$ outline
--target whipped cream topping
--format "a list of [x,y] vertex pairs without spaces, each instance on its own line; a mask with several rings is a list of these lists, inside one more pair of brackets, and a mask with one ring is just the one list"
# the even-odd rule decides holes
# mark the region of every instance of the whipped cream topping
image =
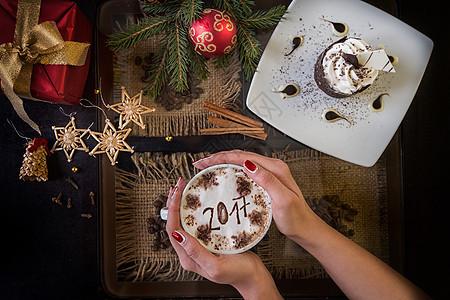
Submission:
[[354,55],[373,50],[367,43],[360,39],[354,38],[348,38],[343,41],[333,44],[325,54],[322,62],[325,78],[332,88],[337,91],[346,94],[352,94],[358,91],[364,87],[373,83],[378,74],[378,70],[372,68],[356,67],[352,64],[344,59],[343,55],[344,53]]

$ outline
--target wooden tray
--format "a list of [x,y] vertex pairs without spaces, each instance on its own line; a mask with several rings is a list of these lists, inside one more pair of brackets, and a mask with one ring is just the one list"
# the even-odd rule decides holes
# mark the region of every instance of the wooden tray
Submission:
[[[100,157],[99,183],[100,187],[100,268],[102,287],[107,294],[116,297],[234,297],[240,296],[232,286],[215,284],[206,280],[198,281],[170,282],[125,282],[118,280],[116,262],[116,240],[115,169],[106,157]],[[167,143],[163,137],[130,137],[126,140],[138,152],[199,152],[203,151],[212,152],[237,148],[248,150],[264,154],[269,154],[274,150],[281,151],[290,143],[290,150],[306,149],[307,147],[271,128],[269,136],[266,141],[260,141],[238,135],[231,135],[211,137],[205,136],[196,136],[176,137],[173,142]],[[386,165],[389,236],[389,264],[399,271],[403,273],[403,252],[402,191],[401,176],[402,172],[401,155],[401,133],[397,132],[384,153]],[[133,17],[140,12],[137,0],[111,0],[102,3],[97,10],[96,55],[96,78],[101,80],[103,98],[107,101],[112,98],[113,84],[113,62],[112,53],[106,48],[105,43],[107,36],[113,32],[113,19],[129,16]],[[275,281],[283,297],[343,297],[342,293],[331,279],[285,279]],[[119,164],[121,168],[127,168],[130,161],[129,154],[119,155]],[[375,6],[391,9],[393,1],[372,1]],[[242,100],[244,100],[250,83],[243,81]],[[257,5],[266,8],[277,4],[269,1],[263,1]],[[98,124],[104,124],[104,115],[99,111],[98,116]],[[243,114],[251,114],[242,103]],[[264,41],[264,36],[271,35],[266,32],[260,36]],[[287,1],[280,2],[287,5]]]

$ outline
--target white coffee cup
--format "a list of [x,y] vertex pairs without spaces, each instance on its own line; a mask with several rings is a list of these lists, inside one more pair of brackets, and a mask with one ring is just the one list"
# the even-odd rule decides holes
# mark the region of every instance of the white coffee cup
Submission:
[[190,180],[183,192],[180,207],[180,218],[184,230],[196,238],[206,248],[214,253],[231,254],[244,252],[256,245],[266,234],[270,226],[272,217],[271,198],[265,190],[248,177],[241,166],[230,164],[221,164],[204,169]]

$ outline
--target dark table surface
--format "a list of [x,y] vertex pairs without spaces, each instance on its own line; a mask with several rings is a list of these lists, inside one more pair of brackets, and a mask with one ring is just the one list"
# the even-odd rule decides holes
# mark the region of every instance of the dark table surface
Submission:
[[[98,264],[99,253],[98,208],[90,203],[89,192],[97,193],[97,159],[82,153],[76,153],[72,163],[68,163],[61,152],[48,158],[50,177],[48,182],[22,182],[18,177],[24,151],[24,140],[17,135],[6,120],[10,119],[25,136],[35,137],[33,131],[17,117],[7,98],[0,96],[1,106],[0,129],[0,165],[1,179],[0,192],[3,210],[2,242],[3,248],[1,290],[1,297],[5,299],[73,299],[108,298],[102,290]],[[448,117],[450,108],[448,94],[450,37],[446,11],[441,2],[436,0],[426,2],[397,0],[397,12],[399,18],[431,38],[434,42],[434,51],[418,91],[400,127],[402,142],[404,206],[404,275],[436,299],[448,298],[449,268],[449,232],[448,215],[449,153],[450,122]],[[49,137],[51,146],[54,139],[51,125],[65,126],[69,119],[58,110],[60,106],[25,100],[25,107],[31,118],[41,125],[43,136]],[[77,111],[76,119],[79,128],[87,128],[96,118],[96,110],[77,106],[62,106],[66,113]],[[90,20],[95,23],[96,1],[78,0],[80,7]],[[62,199],[73,198],[72,209],[58,205],[50,200],[60,192],[64,193]],[[94,99],[94,73],[92,67],[85,90],[85,98]],[[81,186],[78,191],[64,179],[69,175]],[[89,219],[80,216],[89,212],[93,217]],[[76,173],[70,171],[74,165],[80,170]]]

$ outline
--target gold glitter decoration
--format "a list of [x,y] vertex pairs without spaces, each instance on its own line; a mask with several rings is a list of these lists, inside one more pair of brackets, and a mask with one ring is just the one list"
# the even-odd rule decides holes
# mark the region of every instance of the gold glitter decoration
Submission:
[[145,128],[141,115],[155,111],[155,108],[149,108],[145,106],[141,105],[142,97],[143,93],[142,91],[133,97],[130,97],[125,88],[122,85],[122,102],[112,105],[107,105],[108,110],[110,108],[114,111],[120,114],[119,121],[119,129],[122,129],[132,121],[143,129]]
[[29,150],[33,147],[34,141],[27,142],[27,150],[23,156],[23,160],[22,165],[20,169],[19,178],[25,181],[35,181],[44,182],[48,180],[48,172],[46,156],[48,155],[46,148],[46,144],[38,146],[36,150],[33,151]]
[[63,150],[67,158],[68,162],[71,162],[74,154],[75,150],[82,150],[88,153],[89,149],[88,148],[82,139],[89,131],[85,129],[77,129],[75,123],[73,116],[68,124],[64,127],[58,127],[52,126],[55,135],[56,141],[51,150],[52,153],[56,151]]
[[103,132],[94,132],[89,129],[90,133],[98,143],[89,153],[90,155],[101,154],[105,153],[111,162],[111,165],[115,165],[118,155],[120,151],[125,152],[129,152],[133,153],[135,151],[125,141],[125,140],[131,132],[132,128],[117,130],[111,122],[107,119]]

